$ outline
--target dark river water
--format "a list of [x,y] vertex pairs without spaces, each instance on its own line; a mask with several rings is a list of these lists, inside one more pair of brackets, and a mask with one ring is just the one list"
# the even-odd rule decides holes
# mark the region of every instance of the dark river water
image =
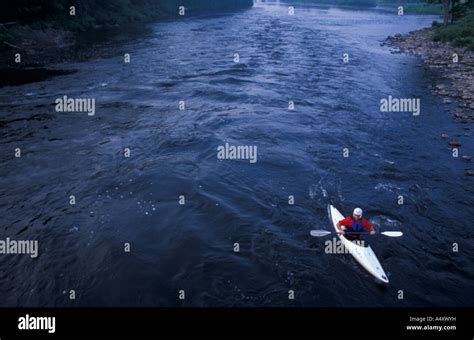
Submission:
[[[131,41],[106,47],[113,56],[56,66],[77,72],[40,82],[0,88],[1,170],[0,187],[1,239],[39,240],[39,256],[35,260],[26,255],[0,255],[0,306],[473,306],[474,254],[472,233],[474,180],[463,173],[470,164],[452,156],[448,140],[461,140],[460,155],[474,153],[468,124],[454,123],[441,98],[433,96],[427,86],[436,83],[436,76],[424,69],[421,59],[391,52],[391,48],[380,45],[387,36],[429,26],[435,17],[411,15],[401,17],[387,11],[297,7],[295,16],[287,16],[287,5],[256,5],[252,9],[227,15],[191,18],[152,24],[149,32]],[[370,243],[389,277],[390,285],[381,287],[350,255],[327,255],[324,251],[327,238],[311,238],[310,229],[331,229],[326,208],[331,202],[347,216],[357,206],[364,208],[365,216],[382,230],[403,230],[403,238],[370,237]],[[96,114],[55,112],[55,100],[65,95],[72,98],[96,98]],[[389,96],[421,99],[421,115],[415,116],[408,112],[380,112],[380,100]],[[217,147],[225,144],[257,146],[258,161],[217,159]],[[350,63],[342,64],[342,53],[349,53]],[[130,53],[132,62],[124,64],[123,54]],[[22,150],[22,158],[14,158],[15,147]],[[178,290],[185,290],[185,301],[178,299]],[[124,147],[132,150],[129,159],[123,156]],[[294,290],[295,300],[288,300],[288,290]],[[295,101],[295,110],[288,110],[288,101]],[[70,195],[76,196],[76,205],[69,205]],[[294,205],[287,204],[290,194],[296,199]],[[349,158],[342,157],[344,147],[350,151]],[[179,101],[185,101],[185,110],[179,111]],[[404,205],[397,204],[399,194],[404,197]],[[130,243],[130,252],[124,252],[124,243]],[[234,243],[240,244],[240,252],[234,253]],[[235,52],[240,55],[240,63],[234,63]],[[184,194],[185,204],[179,205],[179,196]],[[69,299],[71,289],[77,294],[74,300]],[[453,243],[458,243],[458,252],[453,252]],[[405,298],[398,299],[400,289]]]

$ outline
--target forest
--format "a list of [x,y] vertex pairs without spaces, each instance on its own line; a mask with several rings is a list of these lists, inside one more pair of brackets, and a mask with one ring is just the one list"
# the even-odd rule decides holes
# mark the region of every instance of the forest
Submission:
[[[0,23],[7,23],[16,22],[24,24],[31,24],[48,23],[51,27],[72,30],[83,30],[104,25],[117,25],[140,21],[147,21],[162,17],[170,17],[177,16],[179,6],[184,6],[188,12],[209,11],[223,11],[253,6],[253,0],[165,0],[83,0],[79,1],[65,0],[15,0],[15,2],[0,2]],[[74,6],[74,20],[71,20],[71,6]]]

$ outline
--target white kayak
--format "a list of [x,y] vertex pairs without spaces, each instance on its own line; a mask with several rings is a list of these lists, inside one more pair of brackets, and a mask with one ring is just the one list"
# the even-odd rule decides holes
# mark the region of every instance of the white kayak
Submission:
[[[354,242],[349,240],[338,232],[338,236],[344,246],[361,265],[371,274],[377,279],[387,284],[389,281],[381,265],[373,251],[370,246],[364,247]],[[344,218],[344,217],[334,206],[330,205],[328,207],[329,216],[337,233],[338,231],[336,226],[338,222]]]

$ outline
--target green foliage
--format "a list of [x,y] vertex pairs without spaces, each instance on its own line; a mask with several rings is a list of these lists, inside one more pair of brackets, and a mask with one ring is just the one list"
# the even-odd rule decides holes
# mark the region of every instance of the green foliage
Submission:
[[[17,22],[28,25],[41,23],[46,26],[74,31],[82,31],[98,26],[114,26],[134,22],[147,21],[164,16],[176,16],[178,12],[178,6],[184,5],[189,11],[218,11],[249,6],[253,5],[253,0],[134,0],[82,0],[78,1],[68,0],[11,0],[9,1],[0,1],[0,22]],[[73,4],[76,8],[76,16],[69,16],[69,10]]]
[[446,26],[437,25],[433,27],[434,33],[433,39],[436,41],[449,42],[458,47],[466,47],[469,49],[474,51],[474,12],[469,12],[461,21],[455,24]]
[[458,19],[463,17],[467,15],[470,12],[474,11],[474,1],[472,0],[462,3],[461,4],[459,0],[456,0],[453,7],[451,11],[454,18],[454,19]]
[[5,28],[0,26],[0,42],[2,41],[11,42],[15,41],[16,37],[16,35],[12,32],[9,30],[5,29]]

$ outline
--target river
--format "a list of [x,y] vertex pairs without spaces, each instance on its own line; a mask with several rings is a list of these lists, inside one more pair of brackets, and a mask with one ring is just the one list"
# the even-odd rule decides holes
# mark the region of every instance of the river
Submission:
[[[1,120],[0,239],[38,240],[39,258],[22,255],[0,255],[0,306],[473,306],[474,252],[472,230],[474,186],[471,178],[464,174],[467,163],[454,156],[442,133],[462,142],[460,154],[474,154],[469,126],[451,121],[449,108],[427,88],[437,80],[418,58],[396,53],[381,44],[387,36],[429,26],[435,17],[414,15],[399,16],[385,10],[324,8],[306,5],[296,6],[295,16],[289,16],[287,4],[257,4],[251,9],[230,14],[164,21],[150,25],[147,33],[130,41],[106,42],[111,56],[81,62],[60,64],[55,67],[76,72],[34,83],[0,88]],[[331,202],[347,216],[357,206],[363,207],[366,217],[382,230],[401,230],[402,238],[370,237],[370,244],[390,278],[389,286],[380,286],[348,255],[329,255],[324,253],[327,238],[311,238],[311,229],[331,229],[326,206]],[[55,99],[64,97],[96,99],[95,114],[55,112]],[[380,99],[390,97],[421,99],[421,113],[417,117],[408,112],[380,112]],[[225,144],[257,146],[258,161],[217,159],[217,147]],[[343,53],[349,53],[349,64],[342,63]],[[21,158],[14,158],[15,148],[21,148]],[[124,63],[123,54],[130,53],[130,63]],[[124,148],[129,148],[131,157],[124,157]],[[293,290],[295,299],[288,299],[288,290]],[[185,300],[179,300],[179,291],[184,290]],[[294,101],[294,111],[288,108],[289,101]],[[349,157],[343,157],[344,147],[349,151]],[[295,204],[287,204],[291,194]]]

